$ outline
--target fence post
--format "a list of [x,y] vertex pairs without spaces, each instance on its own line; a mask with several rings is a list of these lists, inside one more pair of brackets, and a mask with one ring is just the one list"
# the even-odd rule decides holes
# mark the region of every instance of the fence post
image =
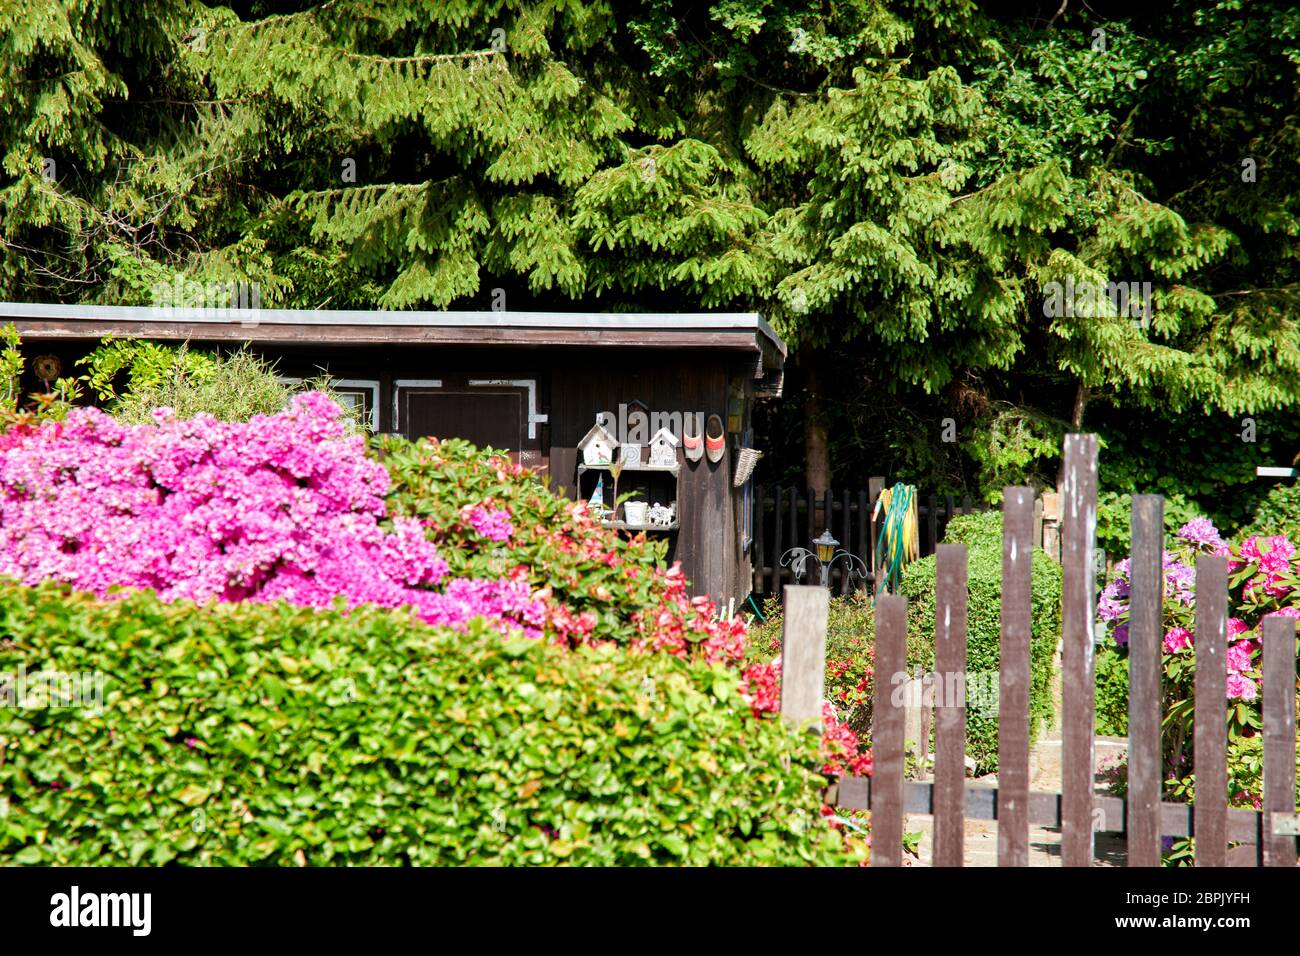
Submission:
[[907,599],[900,595],[881,594],[876,600],[876,663],[874,687],[872,742],[873,760],[872,791],[872,866],[901,866],[902,852],[904,773],[904,708],[901,701],[895,702],[895,690],[907,681],[906,663]]
[[1063,633],[1062,798],[1062,862],[1066,867],[1092,866],[1094,849],[1093,810],[1095,686],[1094,663],[1095,579],[1093,557],[1096,530],[1097,438],[1092,434],[1068,434],[1064,443],[1064,474],[1062,622]]
[[1263,720],[1264,726],[1263,865],[1273,867],[1292,867],[1296,865],[1296,845],[1294,835],[1278,834],[1277,816],[1293,817],[1295,813],[1296,771],[1295,681],[1296,619],[1274,614],[1263,619]]
[[1033,533],[1032,542],[1035,547],[1043,547],[1044,542],[1043,529],[1043,514],[1044,510],[1042,498],[1036,498],[1034,501],[1033,514]]
[[1061,555],[1060,492],[1045,492],[1042,498],[1043,508],[1042,540],[1041,547],[1055,560],[1061,560]]
[[935,866],[959,866],[963,864],[964,846],[967,620],[967,547],[962,544],[946,544],[938,546],[936,558],[935,657],[936,684],[935,703],[934,843],[933,862]]
[[1127,866],[1157,867],[1161,861],[1160,804],[1162,775],[1160,730],[1162,721],[1161,688],[1163,617],[1163,498],[1158,495],[1135,495],[1132,500],[1132,538],[1130,619],[1129,624],[1129,668],[1130,672],[1127,855]]
[[1032,580],[1032,529],[1034,497],[1033,489],[1026,487],[1005,487],[1003,494],[1003,560],[999,675],[998,792],[998,865],[1022,867],[1028,866],[1029,708]]
[[1227,865],[1227,795],[1225,706],[1226,697],[1227,560],[1226,556],[1200,555],[1197,559],[1195,585],[1194,762],[1196,781],[1194,809],[1195,863],[1196,867],[1223,867]]
[[828,617],[829,591],[821,586],[791,585],[786,588],[782,636],[781,713],[786,720],[797,727],[810,727],[820,732],[824,691],[825,644]]
[[870,514],[869,525],[869,544],[871,555],[869,567],[872,575],[873,590],[878,592],[880,576],[879,568],[880,564],[878,541],[880,525],[876,517],[875,508],[885,484],[885,478],[881,476],[869,477],[868,490]]

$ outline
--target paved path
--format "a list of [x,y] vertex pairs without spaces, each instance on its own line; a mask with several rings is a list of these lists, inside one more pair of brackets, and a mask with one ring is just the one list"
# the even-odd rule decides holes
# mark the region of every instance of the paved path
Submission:
[[[1056,730],[1042,735],[1031,751],[1029,765],[1030,791],[1061,793],[1062,744],[1060,732]],[[997,866],[997,822],[967,819],[965,823],[965,843],[964,866]],[[1061,834],[1059,829],[1031,825],[1029,829],[1029,866],[1061,867],[1060,844]],[[1095,866],[1124,866],[1126,862],[1126,842],[1117,834],[1098,833],[1095,838]],[[922,832],[918,859],[911,859],[911,865],[930,866],[932,862],[933,838],[933,818],[928,815],[909,814],[905,819],[904,832]],[[1115,762],[1127,749],[1127,739],[1122,737],[1096,737],[1094,770],[1098,772]],[[1062,669],[1058,646],[1052,683],[1053,709],[1058,716],[1061,712],[1060,676]],[[972,781],[978,785],[997,787],[996,774]],[[1098,793],[1107,792],[1099,780],[1096,787]]]
[[[1061,792],[1061,740],[1058,732],[1046,736],[1037,743],[1030,754],[1030,789],[1041,792]],[[966,819],[964,866],[997,866],[997,822]],[[1031,826],[1029,832],[1029,866],[1060,866],[1060,829]],[[933,818],[928,815],[909,814],[905,822],[905,832],[922,832],[918,859],[913,859],[911,865],[930,866],[932,861],[933,835]],[[1124,866],[1125,841],[1116,834],[1097,834],[1095,854],[1098,866]],[[1124,752],[1127,746],[1126,738],[1097,737],[1095,746],[1097,770]],[[996,774],[973,780],[976,785],[997,787]],[[1104,789],[1099,783],[1098,793]]]

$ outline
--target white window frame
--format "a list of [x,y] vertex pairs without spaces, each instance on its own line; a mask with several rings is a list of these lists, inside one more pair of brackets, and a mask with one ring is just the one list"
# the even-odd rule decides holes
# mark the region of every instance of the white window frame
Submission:
[[[380,384],[378,380],[350,379],[334,379],[333,384],[346,388],[357,389],[364,389],[370,392],[372,400],[370,419],[370,428],[372,432],[379,433],[379,423]],[[290,385],[301,384],[305,379],[301,377],[279,375],[276,379],[283,384]]]
[[350,379],[337,379],[332,383],[343,388],[362,389],[370,392],[372,402],[370,413],[370,427],[372,432],[378,433],[379,425],[380,383],[376,380]]

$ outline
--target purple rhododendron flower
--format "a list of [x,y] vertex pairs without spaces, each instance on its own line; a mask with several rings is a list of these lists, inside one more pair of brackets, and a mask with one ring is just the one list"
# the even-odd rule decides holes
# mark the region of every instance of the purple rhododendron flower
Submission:
[[1199,517],[1193,519],[1182,526],[1177,534],[1180,539],[1190,544],[1207,548],[1219,548],[1225,544],[1220,534],[1213,524],[1208,518]]
[[1126,623],[1116,626],[1114,633],[1114,639],[1117,645],[1122,647],[1127,646],[1128,642],[1129,625]]

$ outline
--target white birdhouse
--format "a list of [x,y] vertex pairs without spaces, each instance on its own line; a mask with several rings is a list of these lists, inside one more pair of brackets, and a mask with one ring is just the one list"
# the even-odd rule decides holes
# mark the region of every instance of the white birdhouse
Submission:
[[676,464],[676,450],[680,440],[667,428],[661,428],[651,437],[649,461],[650,465],[670,467]]
[[613,437],[601,424],[596,423],[577,444],[582,451],[584,464],[589,466],[598,465],[607,465],[612,463],[614,452],[618,445],[617,441]]

